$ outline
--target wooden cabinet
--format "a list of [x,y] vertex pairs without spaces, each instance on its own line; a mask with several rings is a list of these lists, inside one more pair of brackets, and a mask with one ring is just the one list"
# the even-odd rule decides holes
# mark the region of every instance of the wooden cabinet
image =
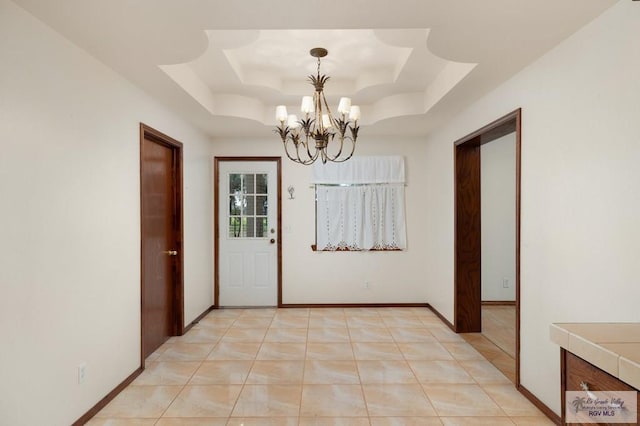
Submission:
[[[566,424],[566,399],[565,391],[582,391],[581,383],[586,383],[591,391],[638,391],[636,389],[604,371],[564,349],[561,349],[561,376],[562,418],[563,424]],[[630,425],[637,425],[637,423],[611,423],[613,426]],[[638,395],[638,407],[640,407],[640,392]],[[571,423],[571,425],[578,425],[578,423]],[[609,423],[599,423],[608,425]],[[593,422],[587,425],[593,425]]]

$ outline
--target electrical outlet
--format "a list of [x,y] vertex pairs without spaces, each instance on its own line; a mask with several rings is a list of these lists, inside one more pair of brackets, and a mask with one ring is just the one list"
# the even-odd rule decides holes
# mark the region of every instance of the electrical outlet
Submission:
[[84,383],[86,376],[86,363],[81,363],[78,367],[77,371],[78,375],[78,384],[80,384]]
[[509,288],[509,279],[507,278],[503,278],[503,288]]
[[370,289],[371,285],[370,287],[370,283],[369,281],[365,281],[363,284],[363,289]]

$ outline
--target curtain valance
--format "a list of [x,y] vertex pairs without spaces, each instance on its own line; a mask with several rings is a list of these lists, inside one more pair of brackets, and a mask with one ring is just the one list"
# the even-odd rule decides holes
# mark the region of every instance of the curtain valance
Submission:
[[363,156],[359,157],[354,157],[343,163],[331,163],[323,164],[317,161],[314,165],[313,174],[313,184],[321,185],[324,184],[332,185],[365,184],[374,184],[405,183],[405,173],[404,158],[401,156]]

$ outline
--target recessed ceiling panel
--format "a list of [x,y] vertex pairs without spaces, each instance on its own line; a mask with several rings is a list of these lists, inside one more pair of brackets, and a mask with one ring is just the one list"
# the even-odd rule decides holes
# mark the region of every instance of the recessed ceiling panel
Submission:
[[[273,124],[273,110],[276,104],[285,104],[297,112],[301,96],[312,94],[313,89],[306,76],[317,73],[318,60],[310,55],[309,50],[318,46],[328,50],[328,55],[321,59],[320,72],[331,77],[324,89],[330,103],[336,103],[339,96],[351,96],[353,103],[361,107],[363,114],[362,123],[369,123],[392,117],[421,114],[434,104],[432,93],[438,93],[441,98],[466,74],[447,75],[453,62],[437,57],[426,48],[430,31],[426,29],[334,29],[330,30],[214,30],[206,31],[210,47],[198,58],[188,63],[161,67],[169,76],[213,115],[242,117],[259,121],[265,124]],[[442,81],[447,81],[448,87],[443,91]]]

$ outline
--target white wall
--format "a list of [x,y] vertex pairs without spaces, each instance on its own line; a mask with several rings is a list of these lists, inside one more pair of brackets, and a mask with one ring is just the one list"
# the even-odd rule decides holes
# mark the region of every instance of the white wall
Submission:
[[[516,193],[516,142],[515,133],[511,133],[481,146],[481,254],[481,281],[482,301],[515,301]],[[503,286],[505,279],[507,287]]]
[[[283,156],[282,185],[284,194],[282,203],[283,245],[283,303],[290,304],[325,303],[427,303],[425,284],[428,272],[423,266],[425,254],[424,238],[428,238],[424,224],[427,206],[424,194],[424,183],[426,179],[422,140],[399,140],[395,138],[375,139],[368,137],[364,128],[360,132],[356,155],[404,155],[407,173],[406,201],[408,240],[408,250],[401,252],[313,252],[310,246],[315,243],[315,214],[314,191],[310,184],[312,167],[296,164],[286,158],[279,138],[268,129],[264,130],[269,137],[262,140],[216,140],[213,144],[213,156],[261,155]],[[285,189],[291,185],[295,187],[295,200],[289,200]],[[364,282],[369,282],[369,288],[364,288]]]
[[640,286],[638,282],[640,267],[637,257],[640,250],[640,198],[639,183],[640,133],[640,3],[625,1],[619,3],[530,66],[470,107],[428,139],[425,167],[433,179],[426,179],[428,201],[427,230],[441,230],[427,241],[426,267],[429,272],[428,300],[442,313],[452,320],[453,306],[453,141],[520,107],[522,114],[521,295],[522,307],[521,342],[522,384],[556,412],[560,412],[559,349],[549,341],[549,323],[568,321],[639,321]]
[[[140,293],[139,125],[141,121],[184,142],[185,220],[185,319],[187,323],[211,305],[211,185],[208,141],[136,88],[9,1],[0,0],[0,197],[1,201],[0,242],[0,321],[3,331],[0,355],[0,425],[68,425],[78,418],[140,366]],[[85,384],[77,384],[77,366],[84,361],[88,367]]]

